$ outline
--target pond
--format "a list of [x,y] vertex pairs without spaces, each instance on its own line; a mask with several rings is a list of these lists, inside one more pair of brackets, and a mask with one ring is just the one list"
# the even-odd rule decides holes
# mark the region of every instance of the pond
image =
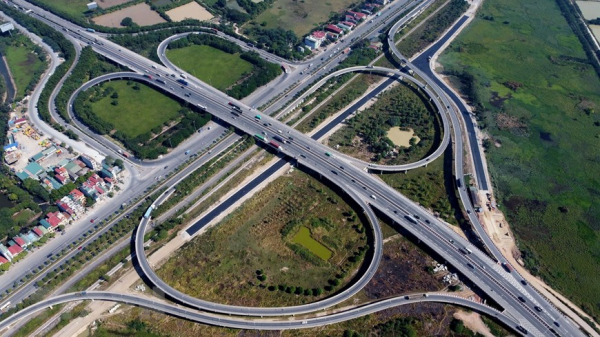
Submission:
[[5,208],[11,208],[15,206],[8,198],[8,196],[0,193],[0,209]]
[[403,130],[398,127],[392,127],[387,133],[387,137],[397,146],[401,146],[407,148],[411,146],[410,141],[413,137],[416,138],[416,143],[418,143],[420,139],[414,135],[414,131],[411,129]]
[[297,243],[308,249],[308,250],[322,259],[326,261],[332,256],[333,252],[322,244],[311,237],[311,234],[309,228],[301,226],[298,233],[293,237],[292,242]]

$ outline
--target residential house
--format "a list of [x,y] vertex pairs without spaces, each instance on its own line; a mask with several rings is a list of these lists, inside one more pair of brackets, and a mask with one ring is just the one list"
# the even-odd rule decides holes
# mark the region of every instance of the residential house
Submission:
[[367,16],[363,13],[356,12],[352,11],[348,11],[347,14],[348,15],[352,16],[355,20],[360,21],[365,19],[366,17]]
[[54,232],[54,228],[52,226],[46,219],[43,219],[39,221],[39,225],[44,228],[45,228],[48,233],[52,233]]
[[75,180],[81,175],[79,173],[82,169],[83,168],[73,161],[70,162],[70,163],[63,167],[67,170],[70,179],[74,181]]
[[312,50],[319,48],[321,45],[326,39],[326,33],[323,31],[316,31],[311,34],[311,35],[306,37],[305,39],[305,43],[306,47]]
[[15,126],[19,126],[28,122],[27,121],[25,118],[19,118],[15,120],[14,119],[13,125]]
[[9,251],[7,247],[0,243],[0,254],[10,261],[12,261],[13,256],[11,252]]
[[0,265],[6,263],[10,262],[9,261],[9,259],[8,261],[5,257],[1,256],[0,257]]
[[339,35],[339,34],[343,34],[343,30],[340,28],[332,24],[330,24],[326,26],[326,30]]
[[21,234],[21,236],[27,243],[31,244],[39,240],[39,238],[33,231],[29,231],[29,232],[25,234]]
[[42,225],[39,225],[34,228],[34,231],[40,238],[49,233],[47,229]]
[[8,251],[15,257],[22,252],[23,252],[23,248],[21,248],[18,244],[14,243],[14,244],[8,247]]
[[115,166],[111,166],[104,164],[102,166],[103,168],[100,172],[100,176],[105,177],[116,178],[117,174],[121,171],[119,167]]
[[96,171],[98,171],[102,169],[102,166],[95,160],[89,156],[88,155],[82,154],[79,158],[81,162],[82,162],[90,169]]
[[348,21],[343,21],[339,23],[338,22],[338,27],[342,28],[343,29],[347,29],[344,27],[348,27],[348,30],[351,30],[357,25],[353,23]]
[[15,236],[13,239],[16,244],[20,246],[20,247],[24,249],[28,247],[30,245],[24,239],[19,236]]
[[86,197],[80,190],[74,189],[69,193],[69,197],[74,201],[78,203],[83,206],[84,206],[86,202]]
[[66,225],[68,220],[67,219],[63,214],[63,213],[56,211],[58,212],[53,212],[49,213],[46,215],[46,219],[50,224],[53,228],[55,228],[61,225]]
[[96,193],[95,187],[96,186],[87,181],[80,186],[79,190],[87,197],[89,197],[95,200],[97,200],[98,196]]

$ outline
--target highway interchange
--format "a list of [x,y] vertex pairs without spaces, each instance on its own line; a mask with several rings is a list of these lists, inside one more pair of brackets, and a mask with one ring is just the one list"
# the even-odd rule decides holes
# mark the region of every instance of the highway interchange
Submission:
[[[580,335],[580,332],[535,291],[504,271],[497,262],[475,248],[426,211],[380,181],[364,172],[363,168],[354,166],[354,162],[269,116],[232,99],[219,91],[188,75],[189,86],[183,86],[177,82],[178,74],[172,69],[159,65],[109,41],[88,33],[73,24],[57,18],[35,7],[34,12],[42,21],[50,18],[66,30],[66,34],[87,44],[98,38],[103,44],[91,44],[95,51],[138,73],[137,77],[143,78],[143,74],[160,74],[165,83],[163,89],[178,97],[195,105],[205,107],[209,113],[242,131],[249,134],[283,135],[288,141],[280,152],[294,163],[316,172],[348,193],[367,213],[371,222],[374,240],[374,256],[367,271],[359,280],[341,293],[321,301],[302,306],[279,308],[252,308],[228,306],[199,300],[177,292],[163,283],[148,266],[143,254],[138,254],[140,265],[153,284],[166,294],[190,306],[207,311],[247,316],[275,316],[301,314],[324,309],[349,297],[367,283],[373,275],[380,260],[382,247],[381,233],[372,208],[403,227],[438,254],[503,308],[502,318],[512,328],[523,327],[532,335],[544,336],[554,334],[569,336]],[[454,107],[456,100],[449,98],[437,82],[409,62],[392,45],[393,52],[428,85],[418,84],[432,99],[441,115],[451,116],[454,133],[454,146],[457,153],[462,153],[462,137],[458,114]],[[333,314],[316,319],[285,321],[290,327],[307,327],[334,323],[336,318]],[[91,294],[68,294],[54,300],[80,300],[84,298],[94,299],[119,298],[126,302],[131,300],[116,294]],[[27,313],[27,309],[1,322],[0,329],[21,318]],[[410,80],[410,75],[395,70],[361,67],[366,71],[377,71],[394,73]],[[232,119],[230,101],[241,107],[244,112],[236,119]],[[457,176],[462,177],[462,155],[455,157]],[[250,322],[257,329],[270,329],[267,322]],[[145,224],[142,220],[136,241],[136,252]],[[170,312],[154,302],[143,306]],[[356,316],[368,314],[368,308],[356,308]],[[397,22],[399,28],[411,17],[407,15]],[[183,317],[187,309],[179,308],[180,312],[172,314]],[[466,255],[461,251],[468,247],[474,252]],[[444,140],[447,145],[450,132],[444,132]],[[495,247],[492,242],[490,247],[483,233],[482,237],[488,248]],[[253,117],[257,114],[263,115],[260,123]],[[471,150],[479,151],[479,147],[471,145]],[[462,201],[468,201],[460,189]],[[540,312],[535,310],[534,305],[544,309]],[[395,30],[391,29],[390,36],[394,36]],[[249,322],[243,317],[240,321]],[[162,86],[153,81],[154,85]]]

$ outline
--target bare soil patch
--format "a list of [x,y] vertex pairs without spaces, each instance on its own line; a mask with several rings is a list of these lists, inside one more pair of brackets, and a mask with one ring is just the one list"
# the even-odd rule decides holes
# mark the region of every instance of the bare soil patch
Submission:
[[123,26],[119,25],[124,18],[129,17],[137,24],[141,26],[146,26],[166,22],[157,12],[151,10],[150,6],[145,3],[140,3],[140,4],[119,10],[119,11],[114,12],[97,17],[93,19],[94,23],[102,26],[119,28]]
[[133,0],[96,0],[96,2],[100,8],[107,8],[119,5],[132,1]]
[[187,4],[173,9],[166,12],[167,15],[174,21],[178,22],[182,21],[186,19],[196,19],[202,21],[206,21],[212,19],[213,15],[209,12],[206,9],[196,2],[191,2]]
[[427,255],[404,237],[387,242],[384,246],[383,256],[379,267],[374,277],[364,289],[365,295],[370,299],[375,299],[412,292],[427,291],[437,291],[443,289],[444,285],[436,276],[428,273],[425,268],[432,265],[432,258]]

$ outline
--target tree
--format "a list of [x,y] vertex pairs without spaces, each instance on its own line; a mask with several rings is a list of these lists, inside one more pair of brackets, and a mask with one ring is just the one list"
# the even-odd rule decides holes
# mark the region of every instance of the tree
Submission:
[[124,169],[124,164],[123,160],[119,158],[114,161],[114,165],[120,168],[120,169]]
[[106,165],[111,166],[115,163],[115,159],[110,156],[106,156],[108,157],[105,157],[104,161]]
[[462,334],[464,330],[464,324],[462,320],[454,319],[453,319],[450,325],[451,330],[456,333],[458,334]]
[[112,99],[117,99],[119,97],[118,92],[115,91],[111,96]]
[[33,195],[36,196],[45,201],[49,201],[50,197],[50,195],[48,191],[37,181],[33,179],[29,178],[28,178],[23,181],[23,186],[25,190],[26,190]]
[[64,225],[60,225],[57,227],[58,231],[63,232],[65,231],[65,227]]
[[116,100],[112,100],[111,103],[111,105],[116,106],[118,105],[118,101]]
[[132,19],[131,17],[127,17],[123,18],[120,24],[122,25],[120,26],[130,27],[134,25],[135,24]]

